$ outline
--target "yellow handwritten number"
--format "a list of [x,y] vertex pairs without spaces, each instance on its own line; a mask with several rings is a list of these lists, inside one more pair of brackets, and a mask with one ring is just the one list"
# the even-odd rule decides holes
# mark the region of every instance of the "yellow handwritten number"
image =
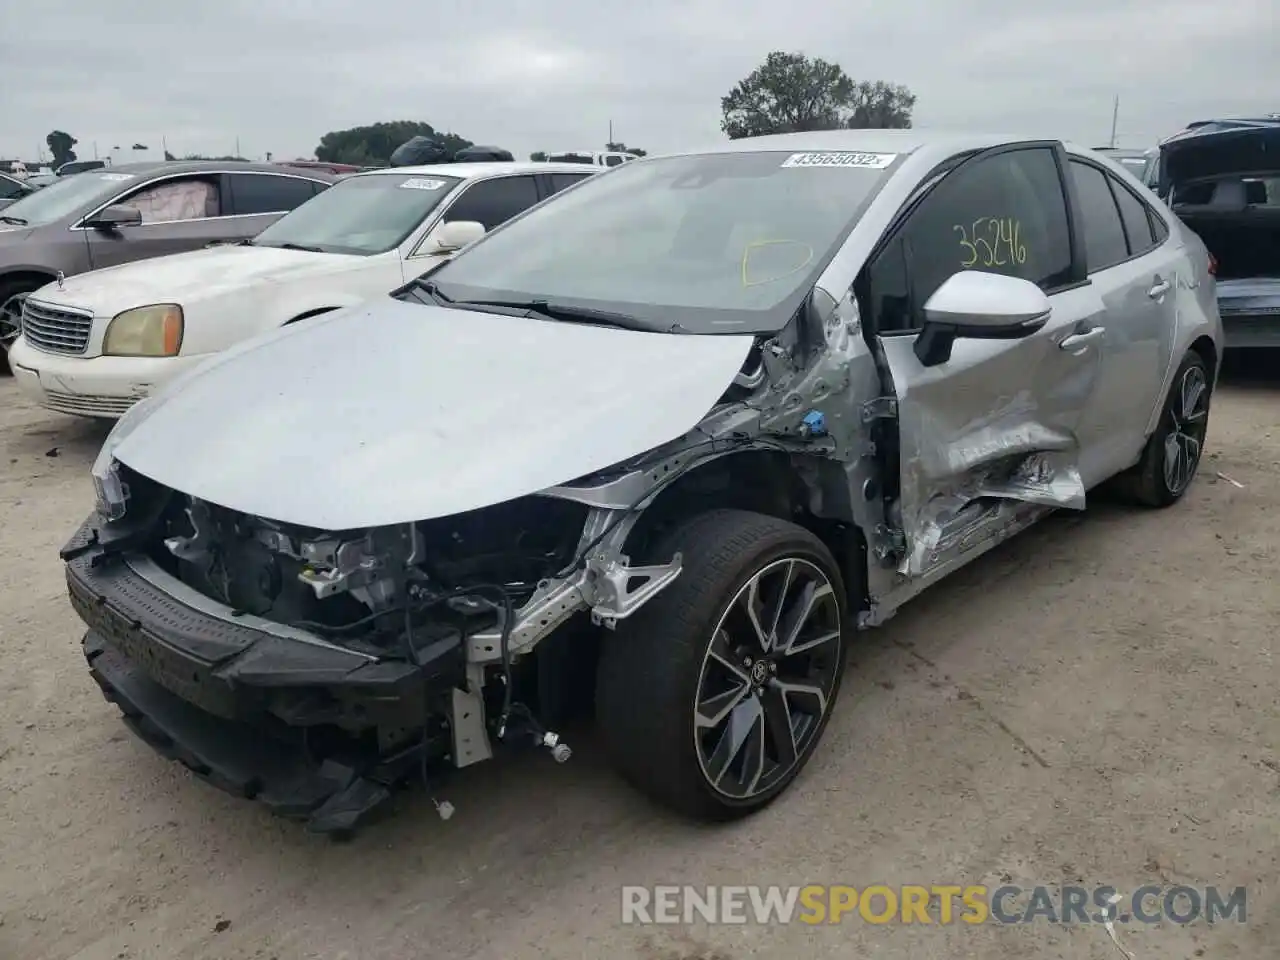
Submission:
[[953,231],[959,235],[959,244],[966,255],[960,264],[962,268],[980,267],[984,268],[1005,267],[1024,264],[1027,258],[1027,250],[1021,239],[1021,224],[1017,219],[985,216],[977,219],[967,228],[962,225],[953,225]]
[[972,267],[977,262],[978,254],[976,246],[968,239],[968,235],[963,226],[959,225],[953,225],[953,231],[960,233],[960,246],[969,252],[969,257],[961,262],[961,268],[967,268]]
[[1000,256],[1000,243],[1003,235],[1002,222],[994,218],[987,218],[986,228],[990,236],[990,243],[993,255],[990,266],[1004,267],[1010,262]]
[[993,265],[994,257],[994,252],[989,242],[978,235],[979,230],[982,223],[991,218],[985,217],[981,217],[974,221],[972,225],[972,229],[975,245],[979,245],[985,250],[985,254],[983,255],[981,265],[985,267],[989,267]]

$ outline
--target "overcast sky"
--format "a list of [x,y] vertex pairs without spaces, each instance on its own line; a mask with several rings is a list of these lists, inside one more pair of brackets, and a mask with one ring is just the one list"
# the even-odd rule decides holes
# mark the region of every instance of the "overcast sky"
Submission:
[[382,120],[412,119],[517,153],[604,146],[612,119],[615,139],[658,153],[720,139],[720,98],[774,49],[799,51],[840,63],[854,79],[901,82],[917,93],[916,125],[1044,134],[1098,146],[1110,136],[1113,96],[1120,95],[1119,145],[1145,146],[1198,118],[1280,111],[1280,70],[1272,0],[1076,0],[1066,3],[1043,0],[606,0],[221,0],[213,4],[186,0],[42,0],[10,12],[0,33],[0,157],[31,157],[55,127],[78,137],[81,158],[139,141],[157,149],[162,137],[175,154],[242,151],[245,156],[309,157],[326,131]]

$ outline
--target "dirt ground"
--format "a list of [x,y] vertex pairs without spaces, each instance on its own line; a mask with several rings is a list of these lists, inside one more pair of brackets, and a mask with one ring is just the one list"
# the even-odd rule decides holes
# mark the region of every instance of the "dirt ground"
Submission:
[[[1107,503],[1049,520],[922,597],[885,627],[860,638],[837,712],[814,761],[788,797],[749,821],[714,829],[677,822],[615,781],[586,730],[574,734],[574,759],[560,767],[543,754],[473,769],[448,787],[457,815],[442,823],[423,796],[407,796],[396,816],[346,844],[331,844],[204,785],[133,738],[89,678],[79,650],[80,625],[66,601],[57,550],[91,505],[88,467],[106,428],[38,411],[21,401],[10,378],[0,378],[0,642],[0,960],[191,960],[408,960],[415,957],[653,960],[1027,958],[1272,958],[1280,956],[1280,677],[1275,638],[1280,621],[1280,378],[1245,371],[1221,386],[1212,411],[1208,457],[1186,501],[1166,512],[1142,512]],[[623,884],[1000,884],[1111,884],[1129,891],[1144,883],[1248,887],[1246,923],[1115,925],[1116,943],[1102,925],[872,925],[855,918],[838,925],[636,926],[620,922]]]

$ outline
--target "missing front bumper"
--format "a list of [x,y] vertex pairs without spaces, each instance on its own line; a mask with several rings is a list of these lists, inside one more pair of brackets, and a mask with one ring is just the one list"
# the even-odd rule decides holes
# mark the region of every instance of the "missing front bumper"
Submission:
[[168,691],[99,634],[89,630],[82,642],[91,673],[107,700],[118,706],[129,729],[164,757],[181,763],[201,779],[235,796],[260,801],[275,815],[305,822],[310,831],[328,834],[345,834],[369,822],[386,809],[397,783],[406,773],[388,764],[382,771],[361,771],[362,764],[343,763],[332,758],[319,763],[309,757],[304,738],[293,743],[267,736],[254,726],[216,717]]
[[[397,659],[381,659],[326,643],[308,643],[202,609],[202,602],[156,584],[156,573],[143,577],[132,563],[146,567],[143,559],[106,554],[83,528],[66,548],[66,576],[71,603],[88,627],[83,647],[92,675],[109,701],[118,704],[130,729],[164,756],[179,761],[203,779],[235,795],[260,800],[277,814],[305,821],[310,830],[329,834],[349,832],[380,813],[400,784],[448,758],[459,766],[490,756],[482,711],[467,691],[461,637],[446,637],[432,645],[438,656],[422,667]],[[481,725],[454,723],[459,711]]]

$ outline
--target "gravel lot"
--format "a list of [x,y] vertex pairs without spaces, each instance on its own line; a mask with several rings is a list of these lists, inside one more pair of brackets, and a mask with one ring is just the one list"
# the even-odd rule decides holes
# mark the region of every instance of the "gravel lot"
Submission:
[[1280,527],[1280,381],[1243,372],[1219,388],[1202,472],[1183,504],[1159,514],[1099,502],[1085,514],[1056,517],[984,558],[859,642],[837,712],[815,761],[788,797],[750,821],[712,830],[676,822],[617,783],[584,730],[573,737],[574,759],[560,767],[541,754],[475,769],[449,787],[457,814],[444,824],[422,796],[407,796],[397,816],[344,845],[330,844],[206,786],[133,739],[86,673],[56,551],[91,505],[87,470],[106,427],[40,412],[21,401],[10,378],[0,378],[1,635],[5,657],[0,687],[0,959],[405,959],[430,956],[741,960],[745,958],[1119,958],[1124,955],[1101,925],[872,926],[854,918],[838,926],[636,927],[619,922],[623,884],[1109,883],[1125,891],[1143,883],[1248,886],[1247,923],[1115,925],[1118,942],[1137,959],[1280,957],[1280,673],[1275,656],[1280,597],[1276,574]]

